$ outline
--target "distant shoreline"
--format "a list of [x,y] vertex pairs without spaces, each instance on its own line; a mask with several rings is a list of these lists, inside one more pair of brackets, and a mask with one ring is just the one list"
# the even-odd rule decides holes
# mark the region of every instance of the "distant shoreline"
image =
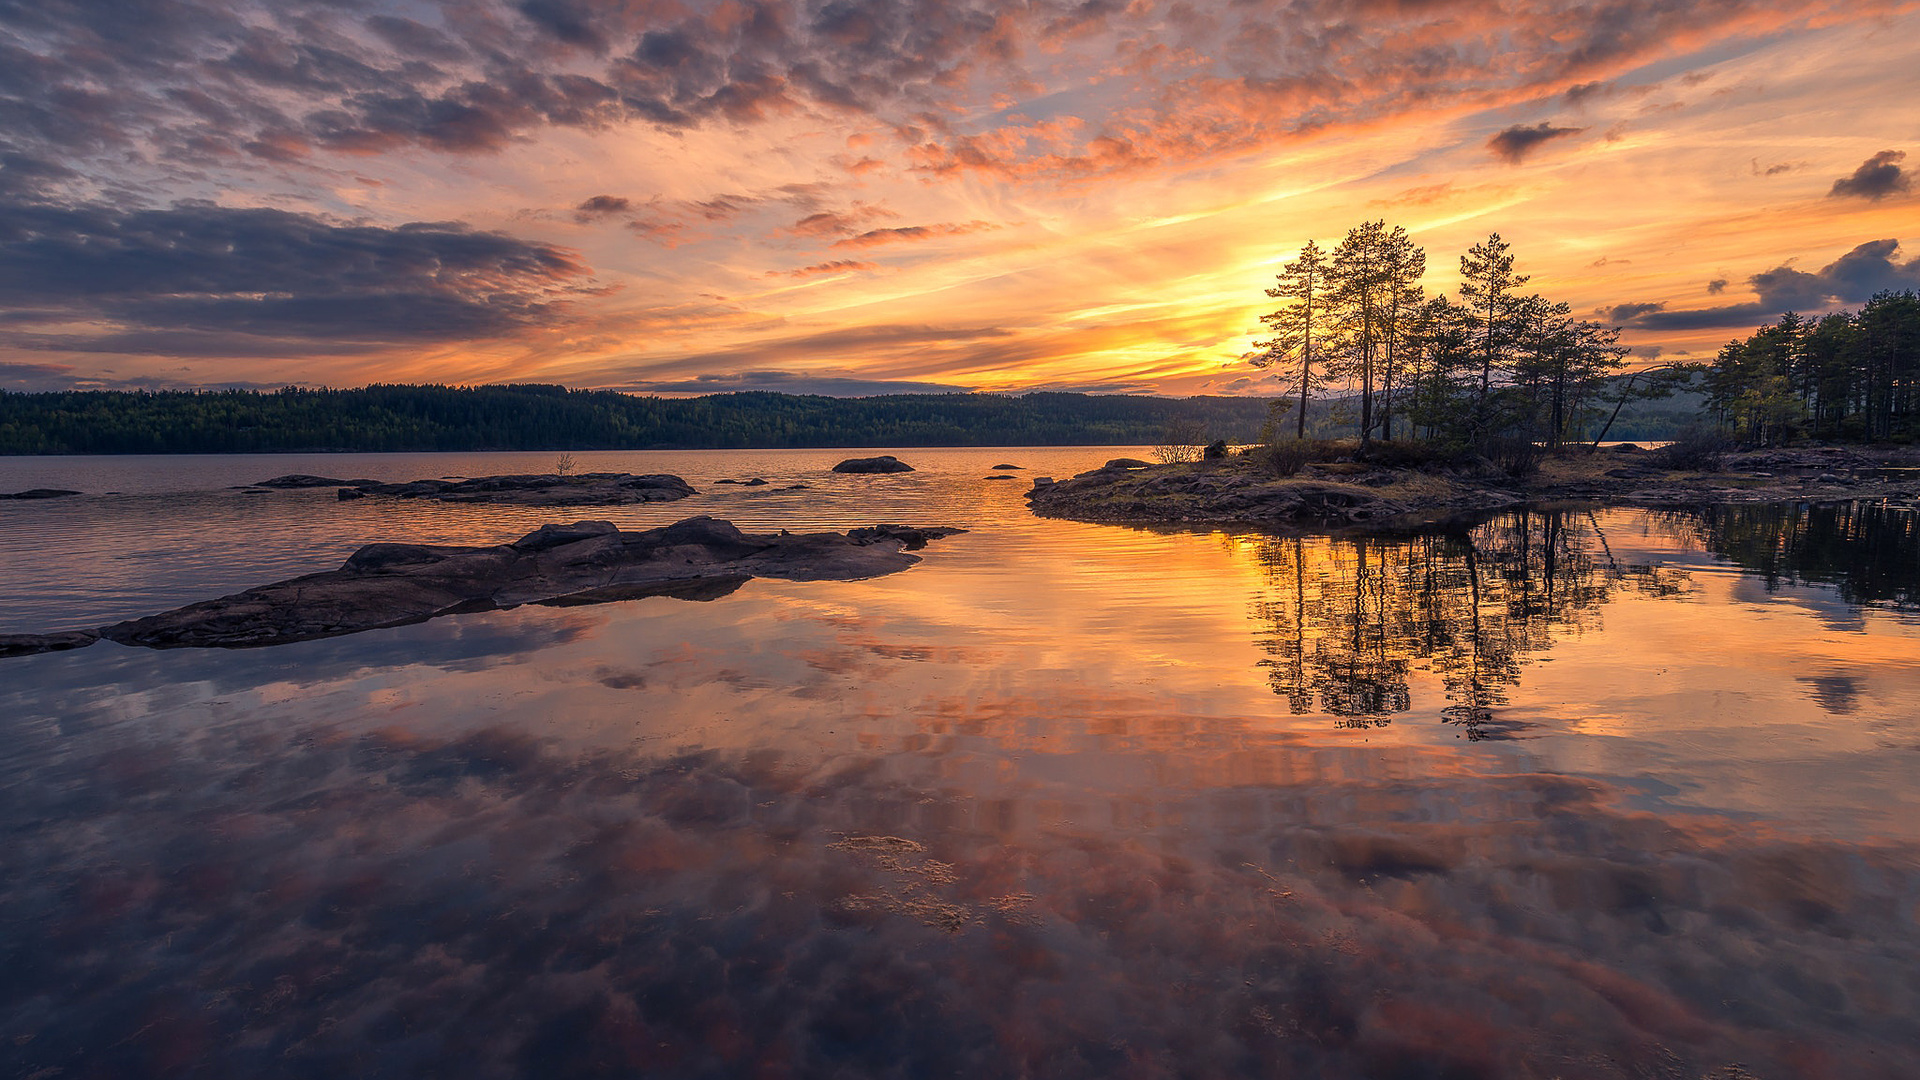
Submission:
[[[567,452],[644,450],[958,448],[981,446],[1150,446],[1170,442],[1257,442],[1276,399],[1224,397],[1170,398],[1054,392],[935,394],[840,398],[753,392],[670,399],[539,385],[471,387],[389,385],[340,390],[0,393],[0,456],[247,453]],[[1677,421],[1660,413],[1657,425],[1629,409],[1612,427],[1613,438],[1648,440],[1671,438]],[[1316,402],[1310,419],[1315,426],[1330,426],[1337,399]]]

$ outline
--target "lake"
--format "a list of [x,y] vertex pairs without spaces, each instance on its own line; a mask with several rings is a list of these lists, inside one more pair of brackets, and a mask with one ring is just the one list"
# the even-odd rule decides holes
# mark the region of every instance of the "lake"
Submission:
[[293,471],[386,480],[551,470],[551,453],[0,459],[0,491],[64,486],[84,497],[0,504],[0,633],[86,627],[334,565],[366,541],[498,543],[549,521],[600,517],[634,529],[708,513],[756,531],[894,522],[965,526],[901,574],[859,582],[752,581],[726,598],[520,608],[269,649],[149,651],[114,645],[1,661],[0,1059],[14,1076],[1674,1077],[1913,1077],[1920,1072],[1920,531],[1913,506],[1861,503],[1678,512],[1579,508],[1506,514],[1452,534],[1351,538],[1087,525],[1033,518],[1022,499],[1032,475],[1066,476],[1143,448],[895,449],[920,471],[894,476],[833,475],[831,463],[863,451],[576,453],[580,471],[678,472],[702,493],[675,503],[560,511],[334,498],[331,489],[247,494],[244,484]]

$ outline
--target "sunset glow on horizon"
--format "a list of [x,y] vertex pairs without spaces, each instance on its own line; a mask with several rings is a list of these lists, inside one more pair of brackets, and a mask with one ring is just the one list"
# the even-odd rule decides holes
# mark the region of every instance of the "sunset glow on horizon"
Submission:
[[1785,311],[1837,311],[1882,290],[1920,288],[1920,110],[1920,2],[1777,0],[1462,3],[1458,0],[951,3],[874,0],[371,0],[367,3],[150,2],[9,7],[0,22],[0,389],[544,382],[662,394],[758,389],[853,395],[918,390],[1279,394],[1285,382],[1246,363],[1275,273],[1310,238],[1329,248],[1363,219],[1403,225],[1428,254],[1427,289],[1452,291],[1459,254],[1494,231],[1510,241],[1529,286],[1625,333],[1636,363],[1700,358]]

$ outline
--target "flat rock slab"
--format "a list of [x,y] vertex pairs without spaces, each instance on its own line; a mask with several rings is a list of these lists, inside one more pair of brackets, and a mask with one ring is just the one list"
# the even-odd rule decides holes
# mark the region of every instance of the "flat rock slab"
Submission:
[[429,499],[442,502],[502,504],[541,507],[600,506],[672,501],[698,493],[681,477],[669,474],[589,473],[572,475],[548,474],[524,474],[463,478],[424,479],[403,483],[388,483],[370,480],[344,480],[300,474],[277,477],[253,486],[288,489],[330,486],[340,488],[343,500],[364,496]]
[[0,493],[0,500],[36,500],[58,498],[79,495],[83,492],[65,489],[36,488],[12,493]]
[[0,637],[0,657],[81,647],[99,638],[147,647],[251,647],[291,643],[425,621],[443,615],[511,608],[527,604],[574,605],[661,595],[710,600],[757,576],[801,581],[862,579],[898,572],[919,561],[909,550],[963,530],[882,525],[840,533],[747,535],[726,521],[699,516],[662,528],[628,533],[603,520],[547,525],[509,544],[481,547],[381,543],[364,546],[336,570],[291,579],[91,631]]
[[847,459],[835,465],[832,470],[837,473],[866,473],[875,474],[898,473],[915,471],[913,467],[891,455],[881,455],[876,457]]
[[343,479],[307,474],[287,474],[246,486],[261,488],[286,489],[296,489],[326,487],[349,487],[378,484],[379,481],[367,479]]

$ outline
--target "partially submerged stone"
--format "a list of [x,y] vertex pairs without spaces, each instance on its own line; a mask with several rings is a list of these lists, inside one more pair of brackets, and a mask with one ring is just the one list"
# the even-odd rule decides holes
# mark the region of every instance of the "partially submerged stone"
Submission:
[[308,474],[288,474],[261,481],[249,486],[254,487],[294,490],[299,489],[325,487],[351,487],[376,484],[380,482],[368,479],[341,479]]
[[65,489],[35,488],[13,493],[0,493],[0,500],[36,500],[66,497],[80,495],[80,491]]
[[863,473],[874,474],[897,473],[915,471],[913,467],[890,455],[881,455],[876,457],[847,459],[835,465],[832,470],[837,473]]
[[880,525],[847,533],[745,534],[728,522],[700,516],[661,528],[628,533],[603,520],[546,525],[510,543],[486,547],[381,543],[362,546],[337,569],[262,586],[91,631],[0,637],[0,657],[81,647],[101,637],[124,644],[164,648],[201,646],[248,647],[290,643],[414,623],[445,615],[511,608],[527,604],[574,605],[661,595],[710,600],[757,576],[801,581],[862,579],[898,572],[920,560],[907,552],[961,530]]
[[0,634],[0,658],[30,655],[47,652],[68,650],[86,647],[99,639],[100,635],[97,630],[78,630],[39,635],[17,634]]
[[520,474],[465,478],[422,479],[404,483],[389,483],[371,480],[344,480],[296,473],[260,482],[257,487],[292,489],[331,486],[339,488],[338,499],[346,500],[369,495],[407,499],[421,498],[444,502],[501,504],[551,507],[624,505],[637,503],[671,501],[697,494],[696,490],[679,476],[668,474],[590,473],[569,475],[551,474]]

